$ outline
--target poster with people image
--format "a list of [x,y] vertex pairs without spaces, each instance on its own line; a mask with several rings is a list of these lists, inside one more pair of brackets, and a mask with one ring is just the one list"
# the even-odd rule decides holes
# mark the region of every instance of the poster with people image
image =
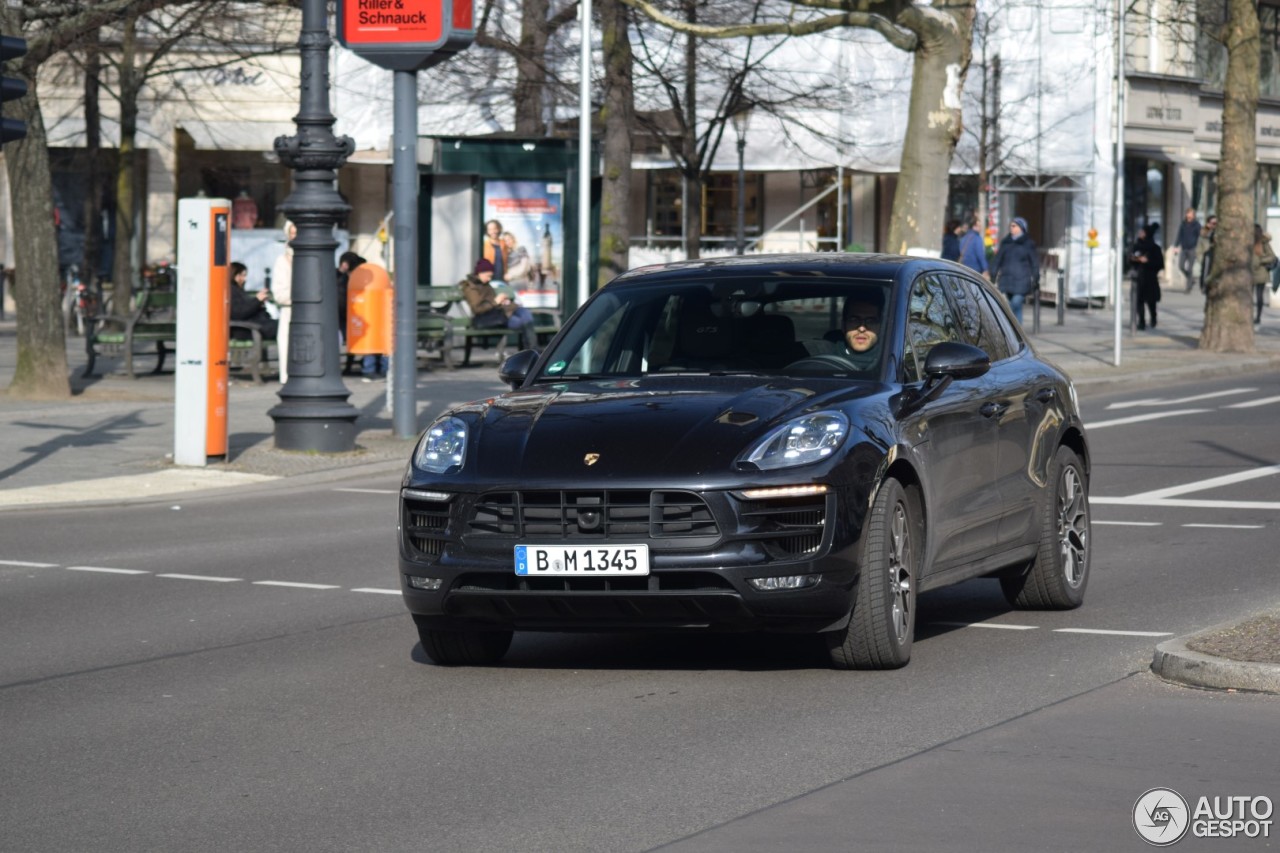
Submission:
[[[495,267],[502,269],[501,280],[514,289],[521,304],[531,308],[559,308],[562,277],[564,237],[562,212],[563,184],[558,182],[493,180],[484,183],[484,219],[487,243],[489,232],[499,231],[502,257],[495,259]],[[486,255],[493,251],[486,246]]]

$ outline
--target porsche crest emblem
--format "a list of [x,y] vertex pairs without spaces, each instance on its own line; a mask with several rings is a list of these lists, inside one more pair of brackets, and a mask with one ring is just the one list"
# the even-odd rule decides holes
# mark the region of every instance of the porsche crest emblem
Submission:
[[600,454],[592,452],[585,454],[583,461],[586,466],[591,466],[600,460]]

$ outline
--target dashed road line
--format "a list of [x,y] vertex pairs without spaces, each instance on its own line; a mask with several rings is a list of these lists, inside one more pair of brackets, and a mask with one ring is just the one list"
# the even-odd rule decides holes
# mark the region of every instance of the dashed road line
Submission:
[[1159,500],[1189,493],[1213,489],[1274,475],[1280,472],[1280,465],[1270,465],[1241,471],[1193,482],[1140,493],[1128,496],[1128,500]]
[[385,594],[397,595],[401,595],[401,590],[397,589],[367,588],[354,588],[349,591],[360,593]]
[[325,590],[340,589],[340,586],[323,584],[265,580],[267,581],[255,581],[251,583],[254,585],[259,585],[302,589]]
[[1053,633],[1063,633],[1118,636],[1149,637],[1157,637],[1172,636],[1171,632],[1155,632],[1097,629],[1075,628],[1061,628],[1057,629],[1053,629]]
[[1020,631],[1031,630],[1038,630],[1040,626],[987,622],[975,623],[944,621],[934,621],[929,624],[959,627],[965,627],[1010,630]]
[[1248,393],[1256,392],[1258,388],[1234,388],[1186,397],[1173,399],[1156,398],[1112,403],[1107,406],[1107,410],[1121,409],[1125,408],[1170,405],[1179,405],[1203,400]]
[[1162,522],[1119,521],[1103,520],[1093,519],[1091,523],[1095,525],[1133,526],[1146,527],[1150,527],[1163,526]]
[[1250,408],[1277,403],[1280,403],[1280,396],[1266,398],[1228,405],[1222,408]]
[[1212,411],[1211,409],[1196,408],[1138,415],[1105,421],[1086,423],[1086,429],[1092,431],[1108,427],[1144,422],[1153,420]]
[[377,489],[359,488],[334,488],[332,491],[352,493],[389,495],[394,495],[398,494],[398,490]]
[[129,575],[141,575],[150,574],[148,571],[119,568],[84,566],[68,566],[66,570],[73,571],[103,573]]
[[0,565],[25,568],[55,568],[60,564],[51,563],[5,560],[0,560]]
[[162,578],[223,583],[238,582],[244,581],[240,578],[197,575],[170,573],[156,575],[156,577]]
[[1263,529],[1266,525],[1258,524],[1225,524],[1203,523],[1185,523],[1181,527],[1194,528],[1231,529]]

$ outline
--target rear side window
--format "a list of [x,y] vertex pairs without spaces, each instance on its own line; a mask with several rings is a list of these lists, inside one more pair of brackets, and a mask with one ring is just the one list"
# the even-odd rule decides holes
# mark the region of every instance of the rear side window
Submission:
[[907,382],[920,381],[924,376],[924,367],[928,354],[935,345],[945,342],[964,342],[964,338],[945,291],[941,278],[934,275],[923,275],[916,280],[912,287],[909,305],[907,336],[904,345],[904,368]]
[[957,319],[967,341],[985,351],[993,363],[1011,357],[1012,351],[1004,331],[1000,326],[989,303],[984,297],[981,288],[975,283],[960,276],[947,276],[948,290],[955,304]]
[[1017,327],[1011,322],[1005,311],[1004,303],[994,294],[983,288],[977,288],[979,294],[982,298],[987,314],[1002,334],[1007,344],[1010,354],[1015,354],[1022,351],[1026,343]]

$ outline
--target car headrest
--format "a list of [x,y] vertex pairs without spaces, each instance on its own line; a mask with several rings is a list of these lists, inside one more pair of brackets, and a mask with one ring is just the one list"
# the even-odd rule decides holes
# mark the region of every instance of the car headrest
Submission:
[[752,350],[763,353],[775,353],[789,350],[796,343],[794,323],[791,318],[783,314],[759,314],[751,320],[748,333],[749,339],[748,343]]
[[691,303],[683,306],[679,322],[679,344],[681,353],[687,358],[723,358],[731,353],[733,342],[733,319],[716,317],[712,312],[708,303]]

